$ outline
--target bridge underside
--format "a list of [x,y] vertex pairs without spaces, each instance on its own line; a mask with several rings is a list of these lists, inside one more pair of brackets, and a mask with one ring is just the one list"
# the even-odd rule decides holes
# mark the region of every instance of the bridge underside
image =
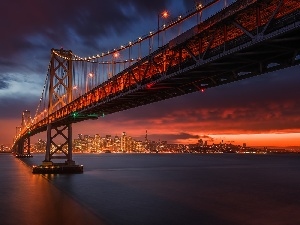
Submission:
[[[227,10],[229,15],[221,22],[200,32],[201,28],[206,26],[205,22],[191,29],[194,35],[183,41],[179,37],[134,65],[104,84],[96,88],[75,101],[64,109],[68,116],[55,121],[62,124],[76,122],[88,119],[96,119],[100,116],[113,113],[190,93],[260,75],[300,64],[300,2],[296,5],[295,1],[285,1],[281,0],[273,1],[265,0],[263,6],[259,3],[250,6],[235,15],[229,13],[242,6],[235,5]],[[256,16],[246,19],[251,11],[258,12]],[[125,83],[129,83],[127,87],[120,89]],[[268,14],[267,19],[259,14]],[[259,11],[261,7],[266,7],[265,11]],[[278,17],[286,12],[286,16]],[[296,10],[291,12],[291,6]],[[59,113],[53,117],[60,117]],[[76,113],[67,113],[69,110]],[[154,71],[161,71],[160,74]],[[226,9],[223,14],[226,15]]]
[[157,79],[153,79],[146,86],[133,89],[122,95],[113,96],[105,101],[99,103],[90,109],[84,110],[84,115],[101,115],[101,113],[109,114],[131,108],[163,100],[194,92],[200,91],[217,86],[264,74],[300,64],[300,29],[290,32],[262,42],[258,42],[254,45],[246,44],[240,46],[241,50],[235,49],[222,52],[216,59],[200,60],[196,62],[192,59],[183,63],[187,65],[180,65],[185,69],[172,73],[170,72],[165,75],[160,75]]

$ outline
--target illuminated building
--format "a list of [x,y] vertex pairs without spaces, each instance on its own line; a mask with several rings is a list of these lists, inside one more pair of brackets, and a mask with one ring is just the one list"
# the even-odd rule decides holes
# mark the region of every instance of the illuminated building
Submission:
[[125,152],[127,148],[127,139],[126,132],[123,132],[121,138],[121,144],[120,148],[121,146],[121,151]]

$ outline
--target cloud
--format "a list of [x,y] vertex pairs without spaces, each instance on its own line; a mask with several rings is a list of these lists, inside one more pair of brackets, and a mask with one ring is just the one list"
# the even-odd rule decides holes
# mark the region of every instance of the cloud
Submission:
[[2,89],[6,89],[10,86],[9,85],[5,79],[3,79],[0,75],[0,90]]
[[[88,51],[97,46],[97,40],[116,34],[119,36],[127,33],[132,33],[133,24],[138,24],[140,20],[152,17],[162,8],[166,7],[168,0],[160,1],[142,2],[137,0],[125,1],[118,0],[112,1],[103,0],[99,1],[97,0],[81,1],[77,0],[71,1],[51,1],[41,2],[36,0],[32,0],[30,4],[16,0],[18,1],[1,3],[0,11],[1,17],[6,19],[0,20],[0,25],[2,28],[0,45],[2,54],[9,55],[14,55],[19,52],[30,49],[34,43],[26,42],[26,37],[38,34],[46,39],[51,43],[58,47],[65,46],[72,49],[76,45],[70,47],[69,43],[72,43],[73,35],[77,36],[81,43],[89,43],[85,46]],[[123,43],[115,43],[115,47]],[[49,49],[56,46],[48,46]],[[156,21],[156,17],[154,17],[153,21]],[[87,54],[92,52],[85,52]]]
[[[24,97],[23,99],[19,99],[19,96],[11,96],[13,97],[0,98],[0,108],[1,108],[0,112],[0,116],[1,120],[5,120],[9,119],[20,118],[20,124],[21,122],[21,115],[23,111],[27,110],[31,111],[31,116],[34,116],[35,112],[34,108],[37,108],[38,101],[36,100],[33,101],[29,98]],[[10,125],[14,126],[14,123]]]
[[210,136],[206,135],[200,135],[199,138],[205,140],[210,141],[208,142],[213,142],[214,140],[214,138]]
[[181,133],[169,134],[165,133],[165,134],[158,133],[160,134],[154,134],[150,133],[149,136],[150,139],[153,140],[159,140],[163,141],[164,140],[168,140],[173,142],[177,142],[181,140],[194,139],[199,139],[200,136],[198,135],[182,132]]

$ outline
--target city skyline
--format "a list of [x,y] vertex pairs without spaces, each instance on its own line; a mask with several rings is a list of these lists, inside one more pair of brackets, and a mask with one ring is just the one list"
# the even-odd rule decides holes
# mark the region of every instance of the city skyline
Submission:
[[[252,145],[248,143],[247,144],[246,137],[244,140],[243,137],[238,140],[229,140],[226,136],[214,138],[214,135],[210,136],[206,135],[197,136],[192,140],[188,142],[184,141],[180,142],[169,142],[161,137],[164,137],[162,136],[154,135],[154,137],[146,130],[145,134],[143,136],[142,134],[138,136],[133,136],[125,131],[121,133],[115,134],[85,134],[81,133],[76,136],[75,134],[74,138],[77,139],[75,138],[80,138],[80,136],[84,136],[95,137],[95,136],[104,137],[110,136],[111,138],[116,137],[120,137],[124,134],[132,138],[136,141],[145,141],[146,139],[151,142],[151,141],[158,142],[166,142],[169,144],[173,144],[192,145],[197,144],[200,140],[209,145],[218,144],[231,144],[239,146],[258,147],[264,148],[267,147],[274,147],[276,148],[281,147],[297,149],[300,149],[299,145],[294,146],[292,145],[281,146],[273,145],[274,146],[266,145]],[[284,136],[286,137],[281,137],[286,139],[288,137]],[[282,136],[284,134],[278,134]],[[262,137],[265,139],[268,137]],[[278,141],[282,142],[282,139]]]
[[[34,115],[42,90],[43,84],[47,71],[50,49],[54,47],[58,48],[62,46],[66,49],[70,49],[78,55],[90,55],[104,50],[111,49],[148,32],[152,28],[156,27],[158,13],[166,8],[174,17],[194,6],[194,1],[160,1],[148,2],[131,1],[131,7],[119,1],[114,2],[104,8],[102,2],[91,1],[89,5],[77,1],[73,4],[61,3],[62,8],[55,8],[53,2],[42,5],[39,1],[32,5],[20,3],[20,7],[15,8],[14,4],[9,2],[1,3],[0,12],[3,17],[0,23],[3,33],[0,39],[2,54],[0,58],[0,143],[12,144],[16,127],[20,125],[22,111],[28,109]],[[80,132],[87,133],[120,133],[125,130],[133,136],[137,137],[146,130],[156,139],[160,137],[170,142],[190,143],[202,137],[218,141],[223,140],[227,142],[240,143],[246,142],[253,146],[300,146],[300,103],[298,99],[300,95],[299,85],[300,81],[299,73],[300,67],[298,66],[268,74],[198,92],[106,116],[94,121],[86,121],[73,125],[73,135]],[[34,138],[47,135],[43,133]],[[52,12],[56,14],[54,19]]]
[[[205,153],[243,153],[261,154],[274,153],[300,153],[300,146],[288,146],[284,147],[268,146],[250,146],[245,142],[241,144],[234,143],[234,141],[227,142],[223,140],[217,143],[214,139],[207,140],[206,136],[201,137],[197,142],[187,144],[173,143],[160,139],[156,140],[152,140],[148,135],[147,130],[144,137],[140,139],[131,136],[124,131],[121,135],[116,134],[116,135],[107,134],[103,135],[97,134],[90,135],[84,134],[78,134],[72,141],[72,152],[75,153]],[[45,153],[47,141],[39,138],[36,142],[31,142],[30,153]],[[9,152],[9,147],[0,144],[0,152]],[[66,151],[68,147],[66,145],[62,148]],[[56,142],[58,145],[62,145],[63,143]],[[55,147],[53,144],[51,149]]]
[[[277,142],[274,142],[274,145],[265,145],[263,144],[266,139],[268,139],[268,135],[255,135],[257,136],[254,143],[263,143],[261,144],[253,144],[253,142],[247,142],[247,136],[256,134],[241,135],[237,140],[232,139],[233,137],[237,137],[237,135],[225,135],[221,136],[215,135],[207,136],[209,135],[198,135],[191,139],[186,140],[183,138],[179,140],[182,140],[177,142],[175,141],[168,141],[168,136],[153,134],[147,130],[143,134],[139,134],[134,136],[130,133],[123,131],[119,133],[114,132],[114,133],[83,133],[79,133],[73,134],[73,141],[81,136],[85,136],[92,137],[98,136],[102,138],[107,136],[114,137],[121,137],[124,133],[131,138],[136,141],[145,141],[147,135],[147,140],[151,142],[166,142],[169,144],[193,145],[197,143],[201,140],[209,145],[218,144],[231,144],[239,146],[245,145],[249,147],[262,148],[284,148],[288,150],[295,149],[300,149],[300,145],[293,145],[287,141],[285,145],[276,145],[276,143],[280,143],[284,142],[283,139],[288,140],[292,134],[279,134]],[[32,141],[46,140],[46,136],[37,135]],[[262,142],[256,142],[259,138]],[[183,133],[182,136],[189,136]]]

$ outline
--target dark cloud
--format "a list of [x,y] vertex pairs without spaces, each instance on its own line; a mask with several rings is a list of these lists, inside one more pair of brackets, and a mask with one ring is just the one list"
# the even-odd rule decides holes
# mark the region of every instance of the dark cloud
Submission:
[[206,135],[200,135],[199,138],[205,140],[212,142],[214,141],[214,138],[210,136]]
[[6,80],[4,80],[0,75],[0,90],[3,89],[7,89],[9,86]]
[[0,58],[0,66],[3,67],[7,67],[12,66],[12,63],[3,57],[4,58]]
[[[94,43],[102,37],[106,37],[113,34],[122,35],[127,32],[132,32],[132,24],[138,23],[142,18],[153,17],[159,10],[167,5],[167,1],[153,1],[149,2],[134,0],[124,2],[120,0],[112,1],[103,0],[99,1],[97,0],[81,1],[77,0],[73,1],[43,1],[32,0],[29,2],[18,1],[5,1],[0,3],[0,14],[2,18],[0,23],[1,33],[1,42],[0,44],[2,53],[9,55],[32,48],[32,44],[24,39],[37,35],[50,41],[55,46],[48,46],[49,49],[56,46],[60,47],[65,45],[70,48],[74,47],[68,45],[73,38],[79,38],[82,43],[89,43],[92,47],[96,47]],[[117,46],[122,43],[114,43]],[[73,29],[73,33],[69,32]],[[90,46],[86,46],[88,50]]]
[[5,120],[9,119],[20,118],[20,124],[21,122],[21,115],[23,111],[27,110],[31,111],[31,116],[33,117],[35,113],[35,109],[37,108],[37,104],[38,104],[37,100],[32,101],[32,100],[29,95],[28,99],[25,97],[15,96],[7,97],[7,96],[4,98],[0,98],[0,108],[1,106],[0,115],[1,120]]
[[[162,134],[161,133],[157,134],[149,133],[148,135],[148,139],[152,141],[166,141],[166,140],[172,143],[177,143],[181,140],[193,139],[197,139],[201,138],[201,136],[188,133],[182,132],[181,133],[171,134],[166,134],[168,133]],[[144,136],[140,136],[136,138],[139,140],[144,140]]]

